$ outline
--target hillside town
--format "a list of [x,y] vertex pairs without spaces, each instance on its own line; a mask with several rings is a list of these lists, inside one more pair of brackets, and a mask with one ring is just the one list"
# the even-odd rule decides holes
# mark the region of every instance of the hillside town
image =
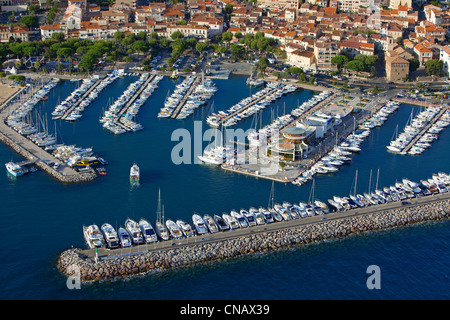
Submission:
[[[46,0],[1,0],[2,22],[0,29],[0,41],[11,46],[1,45],[0,56],[3,61],[16,56],[28,61],[36,52],[16,53],[11,45],[18,42],[54,40],[59,43],[64,39],[88,40],[92,42],[103,40],[121,41],[125,49],[148,54],[153,46],[145,46],[142,42],[150,44],[152,39],[164,39],[166,49],[178,38],[195,39],[195,43],[206,43],[204,47],[196,47],[199,51],[218,42],[215,49],[223,54],[230,49],[233,58],[240,59],[241,55],[232,53],[241,49],[247,52],[252,48],[261,58],[263,51],[270,61],[278,60],[289,66],[301,68],[305,72],[324,72],[335,75],[344,70],[358,76],[383,78],[388,82],[404,82],[415,80],[411,75],[417,70],[423,70],[425,75],[447,77],[450,71],[450,48],[449,41],[450,12],[445,2],[420,0],[270,0],[245,1],[231,0],[205,0],[165,1],[131,0],[101,1],[71,0],[57,2]],[[87,52],[64,52],[60,50],[57,56],[66,58]],[[102,59],[97,59],[86,69],[93,68]],[[255,35],[265,40],[260,42]],[[74,61],[75,66],[81,59]],[[221,43],[225,48],[221,52]]]

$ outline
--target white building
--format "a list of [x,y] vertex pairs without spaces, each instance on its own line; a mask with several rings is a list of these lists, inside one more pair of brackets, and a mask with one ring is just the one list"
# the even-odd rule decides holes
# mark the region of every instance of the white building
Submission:
[[443,46],[440,51],[440,60],[443,61],[443,71],[449,78],[450,76],[450,45],[446,45],[448,46]]

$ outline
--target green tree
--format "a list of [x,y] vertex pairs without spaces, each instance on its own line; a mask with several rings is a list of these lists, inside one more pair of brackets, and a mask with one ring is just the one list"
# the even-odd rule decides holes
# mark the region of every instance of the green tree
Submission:
[[146,41],[142,40],[138,40],[134,42],[133,43],[131,47],[133,50],[138,51],[142,53],[147,53],[150,48],[149,44]]
[[410,72],[414,72],[415,71],[419,68],[420,64],[420,63],[418,59],[412,58],[413,59],[408,59],[409,63],[410,61],[409,70]]
[[258,62],[258,68],[262,71],[260,72],[264,72],[265,70],[269,65],[269,60],[265,57],[261,57]]
[[232,39],[233,35],[231,31],[227,31],[223,33],[222,34],[222,41],[229,43]]
[[183,39],[184,37],[182,33],[180,32],[182,31],[176,31],[171,34],[171,38],[174,40],[179,39]]
[[209,46],[205,43],[197,43],[195,47],[196,50],[201,54],[203,50],[204,50]]
[[437,75],[440,73],[443,68],[443,62],[442,60],[432,59],[427,61],[426,60],[425,67],[426,73],[429,75]]
[[240,46],[242,45],[232,44],[230,47],[231,53],[231,57],[238,60],[242,58],[242,56],[245,51],[244,47]]
[[63,32],[54,32],[51,37],[52,39],[57,41],[60,42],[64,41],[65,36]]
[[352,60],[354,61],[350,61],[346,64],[346,68],[358,72],[364,71],[366,69],[366,65],[362,61],[358,60]]
[[39,27],[39,24],[37,16],[33,15],[27,15],[29,16],[25,16],[20,19],[20,23],[29,28],[34,28]]
[[344,55],[337,55],[331,59],[331,63],[335,65],[340,69],[346,65],[349,61],[349,59]]

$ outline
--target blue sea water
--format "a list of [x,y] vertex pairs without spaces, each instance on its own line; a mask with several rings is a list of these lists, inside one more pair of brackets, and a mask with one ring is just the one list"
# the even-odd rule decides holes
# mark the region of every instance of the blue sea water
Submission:
[[[82,231],[82,225],[110,223],[119,228],[128,217],[138,220],[141,216],[155,222],[158,192],[160,188],[166,218],[190,220],[193,213],[212,214],[253,206],[268,206],[271,181],[223,171],[219,168],[200,164],[174,164],[171,160],[171,151],[178,142],[171,139],[173,131],[182,127],[192,133],[195,121],[202,121],[203,131],[209,128],[204,121],[213,105],[215,111],[226,109],[255,91],[245,86],[246,77],[234,76],[229,80],[214,80],[219,89],[209,104],[184,121],[156,118],[168,93],[173,90],[175,83],[164,77],[158,88],[141,109],[138,118],[145,128],[140,132],[116,136],[103,129],[98,121],[102,113],[137,77],[125,77],[108,86],[86,110],[82,119],[74,123],[56,121],[57,133],[64,143],[93,148],[99,155],[108,160],[108,174],[91,183],[68,185],[60,183],[41,171],[16,179],[6,174],[0,175],[0,211],[2,242],[0,271],[1,299],[236,299],[450,299],[448,243],[450,239],[450,225],[448,221],[427,223],[384,231],[351,236],[347,238],[263,254],[258,254],[171,271],[159,272],[119,281],[83,284],[81,290],[68,290],[65,278],[56,268],[57,256],[69,247],[85,247]],[[405,177],[418,181],[438,171],[449,172],[450,130],[444,130],[430,149],[420,156],[403,156],[387,153],[385,147],[391,139],[397,124],[402,131],[412,110],[418,111],[418,107],[403,105],[379,128],[375,129],[363,144],[361,153],[353,156],[350,164],[342,167],[338,173],[316,177],[315,196],[324,201],[335,195],[347,195],[351,190],[358,169],[358,192],[367,192],[370,181],[374,182],[379,168],[379,186],[390,185]],[[283,97],[263,112],[262,125],[269,123],[271,118],[291,110],[315,94],[304,90]],[[311,183],[304,186],[275,183],[275,201],[307,201],[311,191]],[[43,115],[48,113],[50,130],[55,126],[49,115],[56,104],[77,87],[76,83],[66,81],[61,83],[37,109]],[[366,285],[369,265],[379,265],[381,273],[381,290],[369,290]],[[129,186],[129,170],[134,161],[141,167],[141,185],[135,189]],[[0,162],[21,161],[21,157],[4,145],[0,143]],[[254,119],[246,119],[236,126],[245,130],[255,125]]]

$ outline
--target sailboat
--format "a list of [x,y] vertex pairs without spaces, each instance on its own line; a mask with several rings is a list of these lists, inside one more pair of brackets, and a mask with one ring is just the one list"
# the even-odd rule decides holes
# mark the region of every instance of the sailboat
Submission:
[[163,240],[168,240],[170,239],[170,235],[168,230],[165,225],[164,220],[164,208],[162,212],[161,211],[161,202],[160,189],[159,192],[158,197],[157,216],[155,226],[155,230],[158,236]]
[[272,213],[273,217],[275,220],[275,221],[279,222],[283,220],[283,218],[280,213],[276,210],[275,211],[274,194],[274,181],[272,181],[272,186],[269,199],[268,208],[270,213]]

